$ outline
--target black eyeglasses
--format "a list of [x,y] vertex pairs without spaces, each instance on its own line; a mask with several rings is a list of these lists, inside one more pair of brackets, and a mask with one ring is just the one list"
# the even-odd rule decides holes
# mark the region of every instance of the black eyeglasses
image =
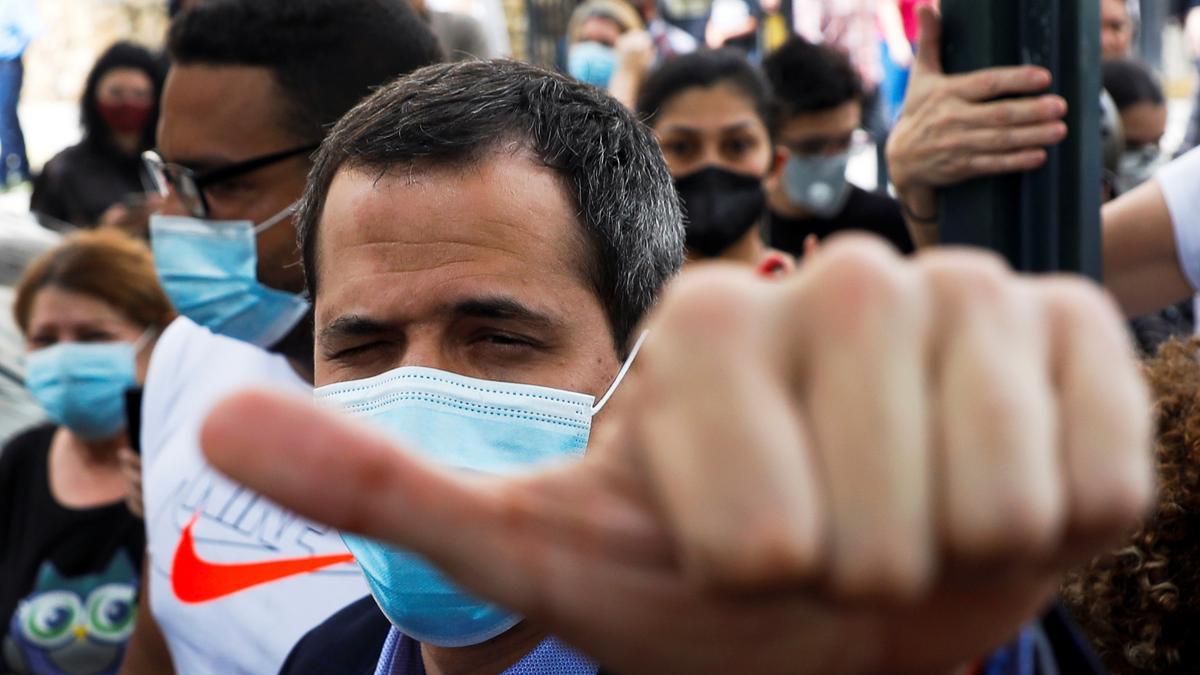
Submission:
[[299,155],[311,153],[318,148],[320,144],[310,144],[303,146],[252,158],[224,166],[202,171],[197,171],[185,166],[167,162],[154,150],[143,152],[142,159],[155,187],[162,196],[166,197],[172,187],[185,209],[195,218],[208,218],[209,206],[205,192],[206,188]]

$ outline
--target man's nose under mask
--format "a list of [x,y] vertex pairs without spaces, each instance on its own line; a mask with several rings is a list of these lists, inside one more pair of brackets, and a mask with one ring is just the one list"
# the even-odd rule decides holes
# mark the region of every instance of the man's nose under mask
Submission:
[[[596,406],[591,395],[531,385],[481,380],[430,368],[403,367],[370,378],[324,386],[314,391],[317,399],[334,405],[378,428],[408,451],[433,464],[459,470],[504,475],[527,472],[557,461],[579,459],[587,448],[592,421],[623,380],[646,337],[642,334],[602,400]],[[520,617],[504,609],[468,595],[418,555],[366,538],[344,533],[343,538],[362,569],[375,599],[388,619],[405,634],[421,642],[444,647],[458,647],[481,643],[506,632],[520,621]]]

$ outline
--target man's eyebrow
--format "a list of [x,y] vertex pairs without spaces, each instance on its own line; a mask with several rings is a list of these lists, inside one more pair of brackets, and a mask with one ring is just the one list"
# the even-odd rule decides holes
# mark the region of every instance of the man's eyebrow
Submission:
[[324,327],[320,332],[319,339],[322,343],[332,340],[349,337],[358,337],[376,335],[387,332],[392,329],[391,325],[361,315],[351,314],[339,317]]
[[475,298],[458,302],[448,308],[451,314],[463,317],[519,321],[531,325],[545,327],[554,323],[550,316],[532,309],[513,298],[502,296]]

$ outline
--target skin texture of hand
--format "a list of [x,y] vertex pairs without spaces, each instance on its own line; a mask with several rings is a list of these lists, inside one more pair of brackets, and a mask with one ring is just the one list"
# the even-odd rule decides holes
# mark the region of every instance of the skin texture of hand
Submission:
[[907,262],[876,240],[850,237],[828,241],[790,278],[765,282],[743,268],[704,265],[675,281],[648,322],[651,333],[633,371],[602,415],[583,461],[516,478],[464,476],[427,465],[368,428],[311,403],[264,392],[244,392],[218,405],[202,430],[202,446],[214,466],[258,492],[307,517],[419,551],[471,591],[503,604],[583,650],[608,668],[621,673],[787,672],[792,673],[947,672],[1007,641],[1050,598],[1062,568],[1105,547],[1141,516],[1152,494],[1148,403],[1120,317],[1103,293],[1083,280],[1019,278],[985,254],[943,250]]
[[118,460],[121,472],[127,484],[126,501],[127,506],[131,513],[140,518],[144,518],[141,465],[140,456],[128,447],[120,447],[118,451]]
[[[889,139],[887,150],[889,167],[898,194],[910,212],[922,220],[935,218],[937,211],[935,189],[980,176],[1026,171],[1042,166],[1046,158],[1044,147],[1062,142],[1068,131],[1061,120],[1067,110],[1065,99],[1052,95],[1036,95],[1052,84],[1048,70],[1031,66],[992,68],[961,75],[944,75],[941,62],[941,20],[933,8],[920,7],[921,37],[902,114]],[[936,242],[936,231],[930,232],[928,223],[912,222],[918,245]]]

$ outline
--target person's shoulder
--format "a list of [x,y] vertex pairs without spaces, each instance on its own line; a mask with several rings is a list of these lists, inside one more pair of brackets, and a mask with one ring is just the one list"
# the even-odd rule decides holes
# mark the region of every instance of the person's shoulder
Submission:
[[381,611],[372,596],[367,595],[340,610],[312,629],[295,645],[280,671],[280,675],[304,675],[335,672],[348,674],[373,673],[380,653],[391,627],[390,623]]
[[215,333],[183,316],[179,316],[164,330],[153,349],[147,381],[160,379],[169,373],[184,380],[216,373],[237,375],[242,367],[266,364],[279,357],[253,345]]
[[48,452],[57,427],[52,424],[40,424],[18,433],[8,440],[0,451],[0,466],[4,467],[4,471],[0,473],[6,473],[28,464],[33,461],[39,461]]
[[854,227],[858,227],[876,233],[889,241],[901,252],[907,254],[913,252],[915,248],[899,202],[890,196],[865,190],[856,186],[852,186],[852,194],[842,218]]
[[81,141],[60,151],[44,164],[42,173],[53,178],[60,178],[92,163],[95,154],[86,143]]

